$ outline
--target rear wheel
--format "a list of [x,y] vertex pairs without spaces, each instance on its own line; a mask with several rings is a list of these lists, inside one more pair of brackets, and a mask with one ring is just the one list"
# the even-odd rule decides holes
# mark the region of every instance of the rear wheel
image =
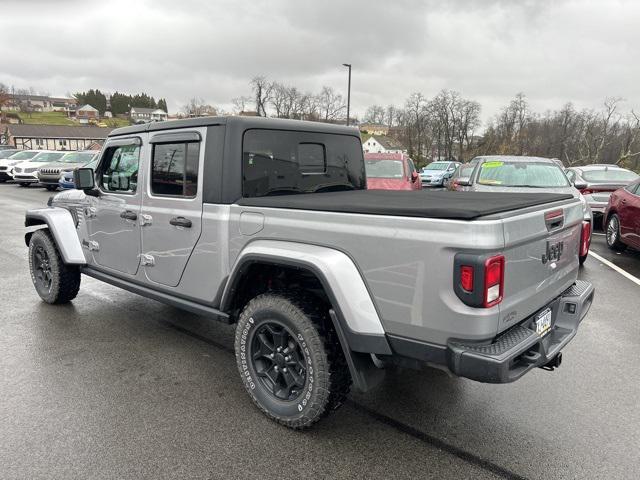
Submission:
[[251,300],[241,313],[236,330],[235,349],[238,368],[248,394],[261,411],[277,422],[293,429],[307,428],[341,405],[346,398],[351,381],[345,359],[324,305],[310,298],[302,298],[286,293],[264,293]]
[[617,214],[613,214],[607,219],[606,230],[606,239],[608,247],[614,250],[618,251],[622,251],[626,249],[626,245],[620,241],[620,225],[619,218]]
[[80,272],[78,267],[64,264],[56,245],[47,229],[41,229],[34,232],[31,237],[29,244],[29,264],[32,281],[39,296],[46,302],[52,304],[60,304],[69,302],[77,295],[80,285]]

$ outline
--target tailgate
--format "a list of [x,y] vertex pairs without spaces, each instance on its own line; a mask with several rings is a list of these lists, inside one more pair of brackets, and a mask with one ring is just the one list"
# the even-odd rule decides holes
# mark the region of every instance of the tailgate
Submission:
[[505,247],[504,299],[500,305],[500,320],[498,326],[498,333],[510,327],[539,310],[573,284],[577,278],[579,264],[578,260],[583,214],[581,202],[576,199],[575,201],[552,204],[543,209],[514,215],[503,220]]

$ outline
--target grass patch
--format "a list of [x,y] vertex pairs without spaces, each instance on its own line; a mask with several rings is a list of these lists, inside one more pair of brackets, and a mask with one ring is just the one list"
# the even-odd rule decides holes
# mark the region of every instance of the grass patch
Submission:
[[[87,124],[81,124],[71,118],[68,118],[65,112],[34,112],[32,113],[19,113],[18,115],[24,124],[55,125],[75,126]],[[110,119],[102,119],[97,122],[112,128],[116,128],[130,125],[131,124],[129,120],[124,118],[112,118]]]
[[28,124],[65,125],[79,125],[74,121],[67,117],[65,112],[35,112],[31,113],[19,113],[19,116],[23,123]]

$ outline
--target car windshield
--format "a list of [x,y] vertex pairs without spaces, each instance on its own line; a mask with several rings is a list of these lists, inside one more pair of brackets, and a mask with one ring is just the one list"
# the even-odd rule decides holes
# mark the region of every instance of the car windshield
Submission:
[[0,159],[4,159],[16,154],[16,151],[14,150],[0,150]]
[[438,171],[445,170],[449,167],[449,162],[433,162],[422,169],[423,172],[436,170]]
[[31,158],[30,162],[53,162],[58,160],[66,154],[63,152],[41,152]]
[[71,152],[64,155],[60,160],[60,162],[67,163],[79,163],[83,164],[90,161],[94,155],[94,153],[78,152]]
[[366,176],[369,178],[403,178],[403,168],[401,160],[365,160],[365,166]]
[[628,170],[616,168],[609,169],[604,167],[603,169],[593,170],[582,170],[582,176],[585,181],[592,183],[626,182],[631,182],[639,178],[637,174]]
[[15,153],[8,158],[11,160],[28,160],[34,157],[34,156],[39,153],[35,151],[20,151],[22,152]]
[[491,185],[509,187],[524,187],[539,188],[568,187],[569,183],[562,170],[555,163],[527,162],[487,161],[481,165],[477,183],[484,185]]

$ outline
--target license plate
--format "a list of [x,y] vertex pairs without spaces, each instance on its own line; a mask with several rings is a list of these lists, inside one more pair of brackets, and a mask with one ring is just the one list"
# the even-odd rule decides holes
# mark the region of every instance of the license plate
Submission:
[[551,326],[552,317],[552,313],[551,309],[547,309],[542,312],[536,317],[535,321],[536,333],[540,335],[540,336],[544,336],[550,330]]

